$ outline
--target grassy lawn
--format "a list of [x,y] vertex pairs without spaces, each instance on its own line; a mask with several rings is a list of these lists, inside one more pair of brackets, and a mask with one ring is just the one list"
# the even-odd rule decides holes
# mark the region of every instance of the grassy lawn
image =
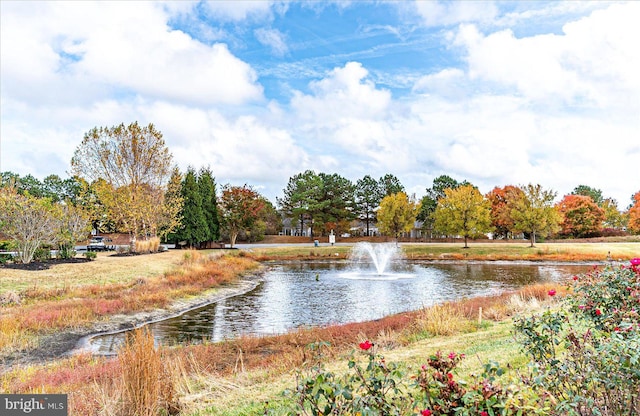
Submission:
[[97,259],[91,262],[79,263],[55,264],[46,270],[30,271],[6,268],[1,269],[0,288],[0,293],[11,290],[18,292],[35,287],[44,290],[61,288],[71,286],[77,287],[93,285],[104,285],[116,283],[127,283],[138,278],[144,278],[157,276],[178,267],[183,258],[183,252],[177,251],[169,251],[149,256],[137,256],[119,257],[111,256],[112,253],[97,253]]

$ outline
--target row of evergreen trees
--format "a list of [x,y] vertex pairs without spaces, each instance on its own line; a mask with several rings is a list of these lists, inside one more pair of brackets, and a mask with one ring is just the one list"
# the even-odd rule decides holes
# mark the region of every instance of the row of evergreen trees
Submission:
[[209,168],[203,168],[197,173],[194,168],[189,167],[183,179],[180,192],[183,199],[182,221],[176,231],[167,235],[167,240],[179,244],[185,244],[189,247],[199,248],[208,242],[220,240],[220,225],[217,208],[216,187],[214,176]]

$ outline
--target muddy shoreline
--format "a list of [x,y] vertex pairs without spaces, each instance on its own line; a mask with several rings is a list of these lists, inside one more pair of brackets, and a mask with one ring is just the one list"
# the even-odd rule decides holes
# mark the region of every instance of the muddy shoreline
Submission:
[[38,347],[16,353],[8,357],[3,357],[0,367],[0,373],[18,365],[44,364],[71,355],[90,351],[88,347],[91,338],[102,334],[113,333],[129,330],[151,323],[178,316],[194,309],[209,305],[234,296],[242,295],[256,288],[261,283],[260,276],[256,275],[251,281],[245,278],[235,283],[216,288],[191,298],[178,300],[166,308],[129,314],[113,315],[104,320],[87,327],[62,331],[41,337]]

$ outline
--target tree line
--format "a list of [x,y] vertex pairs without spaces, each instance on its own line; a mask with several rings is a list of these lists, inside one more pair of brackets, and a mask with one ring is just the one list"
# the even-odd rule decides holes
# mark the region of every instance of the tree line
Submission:
[[207,247],[209,243],[222,240],[235,244],[238,239],[253,241],[282,230],[282,219],[289,219],[300,232],[308,230],[310,238],[327,234],[349,232],[355,225],[362,226],[364,236],[372,235],[374,227],[380,233],[397,237],[419,225],[422,233],[430,237],[461,236],[466,240],[492,233],[497,238],[510,238],[517,234],[525,234],[533,245],[539,236],[578,237],[640,232],[640,191],[632,197],[632,203],[625,212],[618,211],[616,200],[603,197],[602,191],[581,184],[555,204],[556,193],[535,184],[497,187],[483,196],[473,184],[465,180],[460,182],[446,175],[438,176],[419,201],[412,195],[408,195],[399,179],[390,173],[376,179],[368,175],[354,182],[336,173],[326,173],[307,170],[290,177],[276,206],[248,185],[236,186],[226,184],[218,191],[213,171],[208,167],[180,172],[160,132],[152,124],[141,126],[135,122],[128,125],[94,128],[87,132],[75,151],[71,163],[71,178],[62,179],[56,175],[48,175],[42,182],[31,175],[21,176],[11,172],[0,173],[0,233],[11,239],[23,262],[29,262],[38,248],[49,245],[71,253],[74,242],[86,238],[88,231],[129,233],[134,248],[136,240],[154,237],[188,247]]

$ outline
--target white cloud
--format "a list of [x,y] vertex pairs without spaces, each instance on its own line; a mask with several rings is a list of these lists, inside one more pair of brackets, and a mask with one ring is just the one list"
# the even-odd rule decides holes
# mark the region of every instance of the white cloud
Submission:
[[390,91],[377,89],[373,82],[367,79],[368,72],[359,62],[350,62],[341,68],[336,68],[325,78],[311,83],[310,85],[313,95],[305,95],[297,91],[292,100],[292,107],[303,120],[316,120],[320,123],[327,124],[349,117],[371,119],[381,116],[388,108],[391,98]]
[[169,17],[161,6],[149,2],[131,3],[106,2],[90,3],[45,3],[37,14],[17,2],[3,5],[2,30],[2,77],[13,96],[29,100],[48,95],[50,100],[65,99],[66,95],[72,101],[95,94],[134,94],[201,104],[238,104],[262,99],[262,88],[256,81],[258,76],[249,65],[232,55],[224,44],[204,45],[180,31],[170,29],[166,23]]
[[466,22],[490,23],[494,21],[498,13],[498,11],[494,3],[490,1],[428,1],[416,0],[414,4],[418,13],[422,17],[424,25],[429,27],[438,26],[450,26]]
[[637,73],[640,73],[640,56],[635,40],[640,38],[640,28],[636,23],[640,16],[640,3],[631,3],[623,5],[615,5],[606,10],[595,11],[590,17],[565,25],[563,35],[541,35],[517,39],[509,29],[484,36],[474,26],[464,25],[459,29],[455,42],[466,50],[469,76],[481,82],[489,82],[497,89],[517,89],[518,93],[531,100],[553,108],[564,106],[595,108],[617,107],[623,111],[638,112],[640,108],[637,98],[640,93],[640,86]]
[[279,56],[284,56],[288,52],[288,48],[287,44],[285,40],[285,36],[281,32],[276,29],[266,29],[262,28],[258,29],[254,32],[257,40],[262,44],[269,47],[272,51],[274,55]]

